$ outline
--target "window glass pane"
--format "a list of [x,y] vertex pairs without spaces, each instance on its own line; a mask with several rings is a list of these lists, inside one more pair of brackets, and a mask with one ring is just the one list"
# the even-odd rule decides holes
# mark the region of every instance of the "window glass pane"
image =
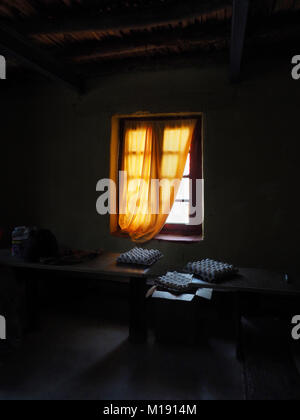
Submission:
[[145,157],[144,155],[145,149],[146,134],[146,130],[140,129],[142,130],[127,130],[125,136],[125,161],[124,170],[127,171],[128,176],[132,178],[140,178],[143,170]]
[[146,131],[145,129],[141,129],[139,130],[128,130],[126,134],[126,141],[127,139],[126,146],[126,150],[130,152],[136,152],[140,153],[144,152],[145,148],[146,135]]
[[130,177],[138,179],[141,177],[143,166],[143,155],[134,154],[130,154],[126,156],[125,169],[127,172],[128,177]]
[[184,171],[183,176],[188,176],[190,173],[190,154],[188,154],[187,160]]
[[188,224],[189,222],[189,203],[181,202],[175,202],[171,211],[168,218],[166,223],[173,224]]
[[162,178],[174,178],[176,174],[179,160],[179,156],[176,154],[167,154],[166,152],[163,156],[162,163]]
[[163,154],[161,170],[162,176],[164,178],[172,178],[176,175],[178,168],[179,160],[186,149],[187,143],[189,139],[190,133],[190,127],[183,127],[181,128],[176,128],[172,129],[167,127],[164,131],[163,150]]
[[189,186],[189,178],[183,178],[180,184],[180,185],[176,198],[176,200],[189,200],[190,195]]
[[166,129],[165,129],[164,133],[164,137],[163,148],[164,152],[172,152],[174,153],[183,152],[186,146],[190,133],[190,128],[186,127],[182,127],[184,128]]

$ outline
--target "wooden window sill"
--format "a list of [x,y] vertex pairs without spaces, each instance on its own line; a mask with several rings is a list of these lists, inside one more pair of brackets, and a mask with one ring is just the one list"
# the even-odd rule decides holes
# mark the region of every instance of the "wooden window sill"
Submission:
[[161,241],[177,242],[184,243],[194,243],[203,241],[204,239],[202,235],[194,235],[194,236],[174,234],[175,235],[165,234],[159,234],[153,239]]

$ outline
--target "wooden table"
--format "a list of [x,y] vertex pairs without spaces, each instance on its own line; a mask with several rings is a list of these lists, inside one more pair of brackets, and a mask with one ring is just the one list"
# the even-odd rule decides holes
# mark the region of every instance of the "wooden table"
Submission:
[[129,327],[129,336],[131,341],[138,342],[145,341],[147,334],[146,304],[145,299],[147,278],[150,270],[142,268],[136,268],[131,266],[119,265],[115,262],[120,254],[114,253],[106,252],[91,261],[74,265],[48,265],[37,263],[29,263],[11,256],[9,250],[0,250],[0,266],[8,267],[22,275],[26,272],[30,271],[30,276],[23,276],[29,279],[27,286],[28,292],[30,296],[30,306],[33,307],[34,302],[37,298],[36,293],[36,287],[38,282],[43,280],[42,274],[46,272],[61,273],[67,276],[72,274],[91,277],[95,279],[129,283],[130,290],[129,299],[130,316]]
[[[73,265],[47,265],[35,263],[28,263],[10,256],[10,250],[0,250],[0,266],[10,267],[14,270],[25,270],[34,275],[34,281],[31,281],[31,288],[42,279],[42,272],[59,272],[67,275],[72,274],[76,274],[82,276],[89,276],[100,280],[106,280],[129,283],[130,289],[130,296],[129,301],[130,311],[129,334],[131,341],[138,342],[146,341],[147,333],[146,299],[145,295],[147,288],[147,283],[148,279],[164,274],[168,271],[180,271],[181,267],[172,263],[166,267],[164,259],[162,259],[149,269],[137,268],[130,266],[118,265],[116,261],[119,254],[107,252],[89,262]],[[233,292],[236,297],[236,308],[235,308],[237,327],[237,353],[239,353],[241,318],[241,312],[239,296],[243,292],[259,294],[271,294],[291,296],[300,296],[300,276],[291,273],[290,278],[290,284],[285,281],[284,273],[273,272],[266,270],[241,268],[238,275],[223,283],[219,284],[215,284],[207,283],[201,280],[195,280],[195,283],[198,288],[208,288],[220,291]]]

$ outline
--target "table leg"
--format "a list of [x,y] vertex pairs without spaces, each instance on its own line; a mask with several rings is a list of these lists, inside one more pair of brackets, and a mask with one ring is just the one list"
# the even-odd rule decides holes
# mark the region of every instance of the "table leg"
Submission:
[[39,273],[31,272],[24,273],[26,300],[27,312],[28,316],[29,328],[30,331],[35,331],[40,328],[39,307],[39,283],[38,281],[39,277]]
[[130,278],[130,314],[129,337],[130,341],[137,343],[141,343],[146,342],[147,338],[147,313],[145,293],[146,293],[146,278]]
[[242,344],[242,323],[241,316],[240,299],[240,295],[237,291],[237,293],[235,293],[235,314],[234,312],[235,322],[236,342],[236,356],[238,361],[242,361],[243,359]]

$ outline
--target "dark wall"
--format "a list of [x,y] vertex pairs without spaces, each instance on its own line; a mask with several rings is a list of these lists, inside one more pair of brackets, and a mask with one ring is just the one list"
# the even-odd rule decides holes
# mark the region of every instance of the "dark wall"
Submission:
[[213,257],[242,265],[287,269],[298,265],[299,204],[297,198],[298,184],[300,83],[292,80],[288,65],[280,70],[277,65],[265,63],[264,67],[257,66],[256,72],[238,85],[228,84],[228,67],[192,68],[128,73],[102,78],[92,92],[81,97],[55,85],[35,86],[2,90],[1,111],[1,200],[2,224],[11,225],[32,223],[52,229],[62,243],[80,248],[105,248],[118,251],[127,250],[132,244],[128,240],[111,237],[109,231],[109,217],[97,215],[95,206],[97,197],[96,184],[98,180],[109,176],[110,131],[111,116],[117,113],[133,113],[138,111],[165,112],[203,111],[205,120],[204,153],[205,185],[205,239],[200,243],[189,245],[153,241],[149,246],[160,248],[168,260],[185,261],[191,258]]

